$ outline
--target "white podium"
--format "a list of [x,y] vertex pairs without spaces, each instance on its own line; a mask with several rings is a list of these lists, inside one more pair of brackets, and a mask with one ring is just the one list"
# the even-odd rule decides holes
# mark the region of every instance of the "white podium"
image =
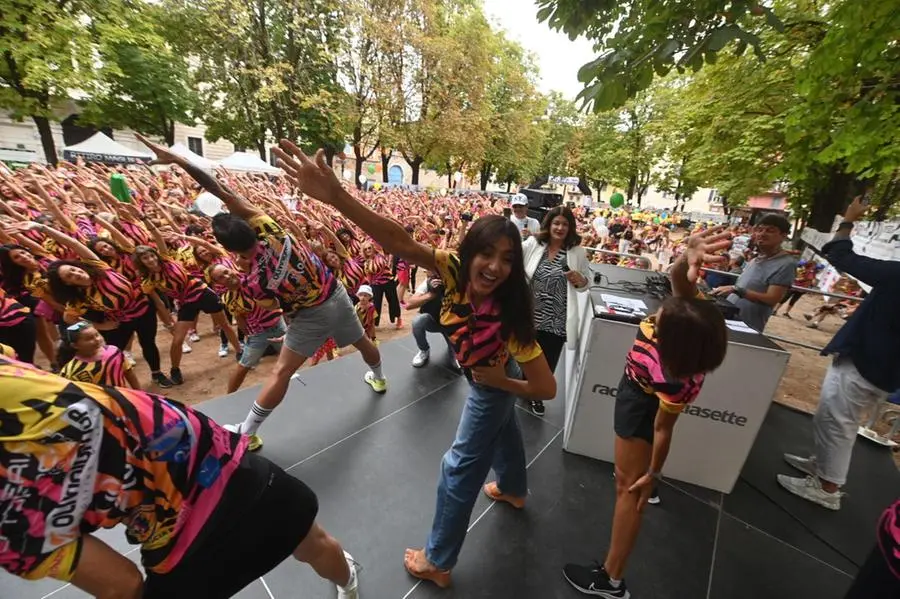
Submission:
[[[663,471],[664,476],[726,493],[731,492],[758,433],[787,364],[789,354],[763,335],[729,331],[728,353],[722,366],[707,377],[702,390],[696,401],[685,409],[677,423],[670,452]],[[577,349],[565,352],[565,417],[564,450],[597,459],[613,462],[615,433],[613,427],[615,394],[624,370],[625,359],[637,332],[637,325],[607,319],[595,313],[593,295],[599,300],[600,292],[635,298],[640,296],[613,289],[598,289],[582,296],[582,332]],[[594,268],[608,276],[607,281],[629,280],[639,282],[654,273],[601,265]],[[644,297],[652,313],[660,302]]]

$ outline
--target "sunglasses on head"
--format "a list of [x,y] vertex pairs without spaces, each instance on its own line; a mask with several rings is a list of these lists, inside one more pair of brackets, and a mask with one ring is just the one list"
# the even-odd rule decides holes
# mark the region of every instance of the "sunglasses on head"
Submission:
[[84,321],[80,321],[71,325],[66,328],[66,337],[67,341],[71,343],[77,338],[81,331],[91,326],[90,322]]

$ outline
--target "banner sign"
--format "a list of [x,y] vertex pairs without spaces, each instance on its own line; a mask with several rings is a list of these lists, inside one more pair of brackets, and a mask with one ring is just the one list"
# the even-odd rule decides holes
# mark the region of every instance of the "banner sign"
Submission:
[[573,185],[577,186],[581,180],[577,177],[572,177],[550,176],[549,179],[549,183],[556,185]]
[[64,160],[71,162],[75,161],[76,157],[81,157],[87,162],[98,162],[106,164],[141,164],[149,160],[136,157],[119,155],[84,152],[80,152],[68,150],[64,150],[63,154]]
[[[854,251],[859,254],[871,258],[885,260],[900,260],[900,220],[875,222],[871,221],[855,222],[850,238],[854,244]],[[840,223],[844,219],[840,216],[836,216],[831,232],[825,233],[806,227],[801,233],[801,238],[818,251],[826,243],[831,240]]]

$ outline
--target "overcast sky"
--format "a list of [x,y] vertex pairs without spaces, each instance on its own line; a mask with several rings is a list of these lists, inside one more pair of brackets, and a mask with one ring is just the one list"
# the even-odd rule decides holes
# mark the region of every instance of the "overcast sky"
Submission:
[[547,92],[552,90],[561,91],[568,99],[574,99],[583,87],[577,79],[578,69],[595,57],[591,43],[581,37],[572,43],[565,34],[551,30],[546,23],[539,23],[536,18],[537,8],[533,0],[483,0],[487,16],[507,32],[509,38],[517,41],[536,56],[540,72],[540,91]]

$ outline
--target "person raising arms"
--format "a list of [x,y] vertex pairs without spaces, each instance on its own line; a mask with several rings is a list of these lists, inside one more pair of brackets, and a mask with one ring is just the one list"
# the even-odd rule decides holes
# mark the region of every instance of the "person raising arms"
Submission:
[[[448,337],[471,385],[454,442],[443,457],[432,529],[424,549],[407,549],[404,560],[407,571],[414,577],[431,581],[441,587],[450,586],[450,571],[455,565],[466,535],[471,512],[481,488],[490,499],[523,509],[527,494],[526,467],[522,438],[515,414],[515,396],[533,400],[549,400],[556,396],[556,382],[535,339],[530,292],[524,272],[521,238],[516,226],[501,216],[485,216],[473,224],[455,254],[417,243],[402,225],[371,210],[346,192],[326,163],[321,149],[312,161],[292,143],[284,139],[274,151],[291,182],[308,195],[336,208],[380,244],[385,252],[439,274],[446,287],[439,316],[441,328]],[[482,486],[492,466],[498,479]]]
[[[339,347],[355,345],[369,368],[363,379],[377,393],[386,393],[387,383],[382,371],[380,351],[366,335],[357,317],[349,297],[341,288],[341,284],[313,251],[284,230],[277,222],[236,192],[193,164],[141,136],[136,136],[156,154],[156,164],[177,164],[208,191],[223,200],[230,213],[217,215],[212,222],[214,235],[224,248],[252,262],[248,280],[254,299],[277,298],[291,321],[284,339],[284,344],[272,373],[244,421],[233,428],[244,435],[256,435],[260,426],[283,399],[293,374],[331,336]],[[262,447],[261,439],[254,447]]]

